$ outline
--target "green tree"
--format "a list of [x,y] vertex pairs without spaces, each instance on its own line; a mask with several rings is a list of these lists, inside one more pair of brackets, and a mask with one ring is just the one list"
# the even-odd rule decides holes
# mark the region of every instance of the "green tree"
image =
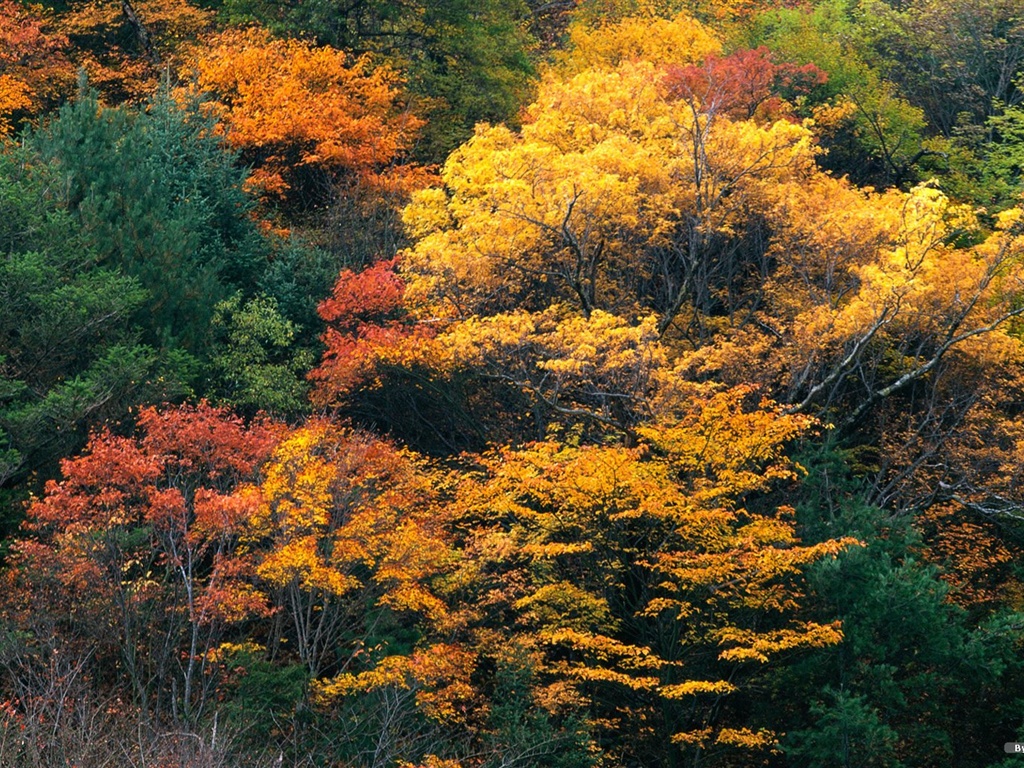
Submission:
[[869,766],[902,768],[905,764],[897,759],[895,753],[896,732],[882,721],[878,709],[870,705],[864,696],[826,687],[823,691],[828,701],[812,703],[810,713],[818,723],[815,728],[796,732],[791,736],[786,753],[800,764],[810,765]]
[[986,169],[1007,187],[1007,197],[1019,196],[1024,184],[1024,106],[1020,105],[1006,108],[1002,113],[991,117],[987,122],[988,127],[994,135],[991,143],[987,145]]
[[821,143],[827,151],[818,160],[825,168],[848,176],[857,183],[879,186],[898,186],[920,180],[923,174],[918,165],[936,151],[925,144],[928,126],[921,108],[908,102],[896,85],[888,80],[862,39],[859,25],[850,15],[844,2],[822,2],[810,13],[792,9],[769,10],[760,15],[745,34],[749,45],[766,45],[783,60],[803,64],[813,63],[827,73],[828,79],[814,88],[803,105],[807,114],[815,118]]
[[862,0],[855,14],[860,23],[860,33],[871,52],[871,57],[888,77],[897,83],[910,101],[923,110],[934,130],[950,136],[960,120],[960,114],[966,112],[974,124],[980,124],[998,110],[999,103],[1014,105],[1024,100],[1018,79],[1024,62],[1024,24],[1018,3],[1013,0],[913,0],[904,3],[881,0]]
[[985,755],[993,744],[1011,740],[1019,715],[1014,702],[1020,691],[1014,681],[1020,667],[1017,650],[1019,615],[994,615],[979,623],[948,599],[950,590],[937,568],[921,560],[922,544],[908,516],[897,518],[862,502],[841,456],[826,454],[807,461],[809,472],[798,517],[808,540],[845,534],[857,536],[865,546],[844,550],[837,558],[816,563],[809,568],[809,599],[819,612],[818,619],[841,619],[844,638],[842,644],[818,650],[792,665],[777,677],[773,699],[788,719],[783,747],[795,766],[980,766],[990,764]]
[[[132,403],[174,394],[175,384],[165,376],[167,363],[153,348],[139,343],[139,330],[132,320],[148,297],[136,279],[104,264],[70,214],[59,174],[28,151],[11,147],[0,156],[0,337],[0,486],[16,496],[25,490],[24,482],[31,471],[53,472],[58,458],[80,447],[89,428],[105,419],[121,417]],[[18,515],[5,510],[5,524]]]
[[211,340],[210,326],[217,304],[239,289],[251,293],[266,264],[267,248],[249,214],[251,203],[242,189],[244,175],[212,129],[212,124],[190,107],[182,108],[165,93],[158,94],[143,110],[100,107],[94,93],[85,91],[44,128],[27,140],[43,162],[55,164],[66,186],[69,205],[87,245],[94,249],[102,265],[119,269],[136,279],[149,293],[147,304],[135,315],[149,345],[179,349],[200,360],[207,354]]
[[280,314],[276,299],[260,295],[243,303],[239,293],[217,304],[212,323],[218,338],[214,345],[211,363],[216,387],[225,402],[237,408],[252,412],[261,410],[284,415],[300,413],[306,410],[306,387],[302,379],[303,374],[313,363],[313,353],[307,349],[293,350],[298,328]]

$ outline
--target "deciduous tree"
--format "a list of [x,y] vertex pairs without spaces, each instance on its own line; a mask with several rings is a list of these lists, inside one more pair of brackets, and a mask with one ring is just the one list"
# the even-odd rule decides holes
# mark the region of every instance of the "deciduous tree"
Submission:
[[526,30],[532,19],[527,3],[519,0],[369,0],[342,7],[322,0],[303,0],[288,6],[262,0],[229,0],[225,4],[230,18],[259,22],[276,33],[309,40],[341,50],[369,52],[376,65],[382,64],[403,74],[418,114],[428,119],[414,150],[418,159],[436,164],[470,135],[476,122],[515,121],[519,109],[528,98],[533,71],[530,54],[535,44]]
[[95,434],[81,457],[63,462],[63,479],[48,483],[45,494],[30,507],[27,525],[35,537],[14,546],[13,560],[24,589],[31,591],[38,580],[48,580],[55,601],[80,606],[66,620],[84,641],[96,645],[96,661],[120,669],[135,704],[158,715],[193,720],[202,713],[215,679],[208,668],[225,625],[267,610],[266,598],[238,577],[236,561],[231,557],[242,529],[259,503],[259,490],[251,484],[278,439],[266,424],[245,425],[224,411],[202,404],[161,410],[147,408],[138,414],[139,436],[131,439],[104,431]]
[[748,411],[739,404],[743,393],[722,391],[689,401],[675,413],[676,421],[641,429],[645,441],[636,448],[603,446],[577,447],[551,440],[482,456],[478,474],[463,477],[455,503],[474,579],[466,588],[475,592],[477,620],[500,642],[509,634],[541,657],[540,682],[535,694],[539,705],[553,712],[588,710],[596,728],[632,733],[629,743],[616,739],[616,759],[661,764],[666,744],[693,757],[709,748],[770,747],[775,737],[751,722],[730,723],[727,702],[742,695],[742,682],[772,658],[800,649],[833,644],[842,638],[838,627],[797,619],[801,591],[798,574],[806,564],[838,552],[847,542],[804,547],[796,538],[786,510],[760,515],[744,507],[744,498],[791,474],[781,445],[801,429],[801,423],[768,408]]
[[441,521],[431,507],[431,477],[414,459],[386,442],[320,421],[306,424],[280,443],[265,470],[261,507],[247,518],[244,536],[246,556],[253,560],[256,574],[280,607],[294,651],[313,678],[348,670],[368,648],[383,642],[397,615],[410,614],[433,624],[444,624],[448,612],[442,601],[432,592],[431,581],[450,568],[451,553],[445,540]]
[[7,133],[23,118],[35,116],[55,103],[73,84],[73,69],[67,55],[68,39],[56,30],[54,17],[37,7],[23,5],[13,0],[5,0],[0,6],[0,135]]
[[212,28],[213,16],[210,10],[183,0],[122,0],[116,3],[105,0],[85,0],[74,4],[61,18],[60,27],[71,43],[71,58],[77,66],[85,71],[92,85],[102,93],[104,101],[112,106],[126,103],[137,104],[152,96],[157,89],[163,69],[180,64],[185,51]]
[[205,97],[207,109],[222,122],[225,138],[255,170],[248,184],[268,195],[286,195],[291,188],[296,195],[329,196],[329,190],[316,190],[317,184],[334,183],[345,177],[379,189],[411,182],[417,174],[398,165],[411,146],[422,121],[400,105],[400,78],[388,67],[371,68],[367,57],[351,59],[340,51],[293,39],[274,39],[264,29],[229,30],[209,40],[184,71],[191,80],[190,92]]

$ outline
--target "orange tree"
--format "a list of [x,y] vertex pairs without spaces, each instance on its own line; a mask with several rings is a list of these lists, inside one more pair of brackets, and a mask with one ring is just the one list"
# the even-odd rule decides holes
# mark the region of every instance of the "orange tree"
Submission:
[[85,72],[91,85],[99,90],[107,104],[136,103],[152,95],[157,88],[163,70],[177,66],[181,62],[184,51],[199,38],[210,31],[214,17],[210,10],[183,0],[125,0],[116,3],[103,0],[87,0],[73,5],[60,18],[60,28],[71,44],[69,56],[77,67]]
[[73,82],[73,68],[68,58],[68,39],[55,29],[55,20],[38,8],[7,0],[0,5],[0,135],[7,133],[22,118],[36,115],[46,108],[51,107]]
[[190,81],[189,91],[204,97],[211,112],[221,120],[228,144],[241,151],[243,160],[254,168],[249,184],[266,196],[292,198],[292,202],[308,207],[328,196],[322,186],[342,180],[384,192],[405,187],[417,174],[400,165],[423,122],[402,106],[399,76],[387,67],[371,68],[368,58],[352,58],[327,46],[317,47],[300,40],[275,39],[262,29],[228,30],[208,40],[194,55],[183,72]]

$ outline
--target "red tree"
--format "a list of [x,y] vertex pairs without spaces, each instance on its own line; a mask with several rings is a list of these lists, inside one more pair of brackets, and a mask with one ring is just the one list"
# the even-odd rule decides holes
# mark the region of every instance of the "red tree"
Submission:
[[784,98],[806,93],[815,86],[826,82],[827,74],[813,64],[800,66],[792,63],[776,63],[770,50],[763,46],[754,49],[741,50],[724,57],[713,56],[708,58],[703,66],[673,66],[668,68],[665,79],[671,94],[678,98],[699,103],[701,111],[724,114],[735,120],[759,118],[769,121],[780,118]]
[[[103,652],[117,655],[138,704],[189,719],[200,714],[212,679],[206,672],[211,653],[225,624],[266,609],[264,598],[238,578],[238,563],[232,556],[238,532],[260,500],[255,475],[278,441],[277,431],[264,422],[247,426],[226,411],[204,404],[140,412],[137,437],[123,437],[104,431],[93,436],[82,456],[62,462],[63,480],[48,482],[45,495],[30,506],[26,528],[37,537],[14,545],[15,583],[29,605],[45,585],[50,606],[66,608],[73,633]],[[18,594],[8,604],[18,605]]]

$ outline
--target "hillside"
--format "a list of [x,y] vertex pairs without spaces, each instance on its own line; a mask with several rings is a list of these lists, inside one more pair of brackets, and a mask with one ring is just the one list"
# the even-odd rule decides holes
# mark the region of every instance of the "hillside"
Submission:
[[444,768],[1010,767],[1003,745],[1024,738],[1024,24],[1017,0],[563,0],[292,0],[51,0],[45,5],[0,1],[0,766]]

